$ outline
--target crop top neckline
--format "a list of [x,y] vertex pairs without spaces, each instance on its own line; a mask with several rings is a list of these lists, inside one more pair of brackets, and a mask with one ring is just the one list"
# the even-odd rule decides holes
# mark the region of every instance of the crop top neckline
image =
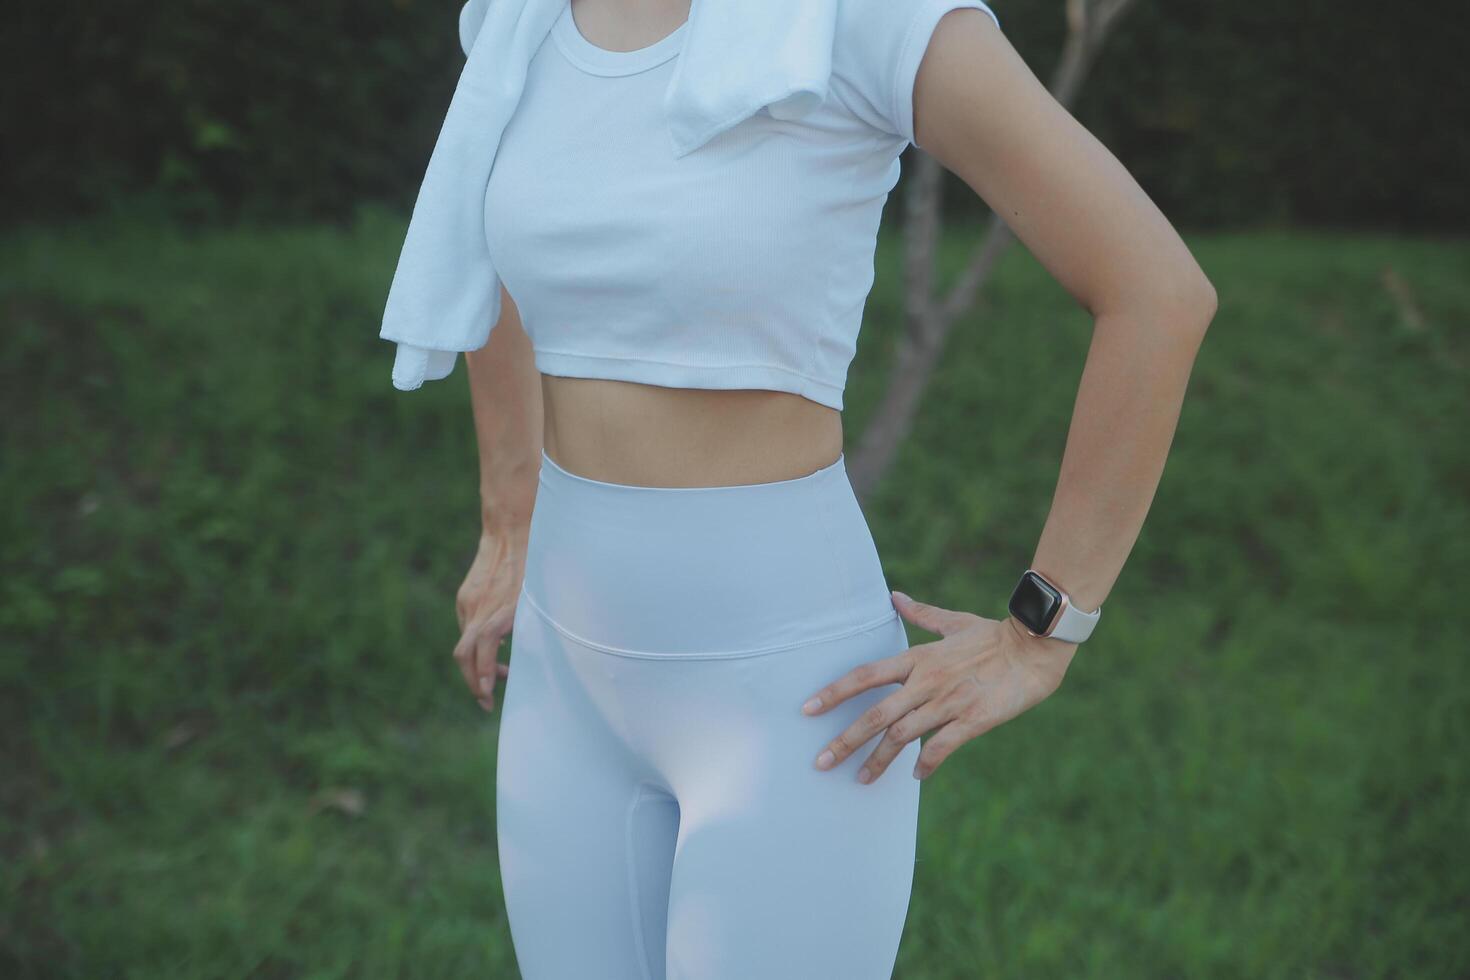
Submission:
[[680,52],[689,23],[687,19],[671,32],[660,39],[646,46],[630,50],[611,50],[594,44],[585,37],[577,26],[571,10],[572,3],[564,4],[551,32],[560,51],[579,69],[590,74],[605,76],[624,76],[644,71],[665,63]]

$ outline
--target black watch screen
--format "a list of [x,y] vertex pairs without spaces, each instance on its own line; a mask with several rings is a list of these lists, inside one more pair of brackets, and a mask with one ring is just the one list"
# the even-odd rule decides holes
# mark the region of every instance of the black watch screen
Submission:
[[1021,577],[1009,601],[1009,612],[1033,633],[1044,635],[1061,608],[1062,600],[1060,593],[1033,571],[1028,569]]

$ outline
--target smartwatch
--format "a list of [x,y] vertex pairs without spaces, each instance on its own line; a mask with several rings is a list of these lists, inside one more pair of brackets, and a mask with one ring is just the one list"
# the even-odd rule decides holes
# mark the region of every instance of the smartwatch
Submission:
[[1084,612],[1073,605],[1067,593],[1033,569],[1027,569],[1022,575],[1010,598],[1008,606],[1010,614],[1025,626],[1033,636],[1052,638],[1079,644],[1090,636],[1100,616],[1101,606],[1090,612]]

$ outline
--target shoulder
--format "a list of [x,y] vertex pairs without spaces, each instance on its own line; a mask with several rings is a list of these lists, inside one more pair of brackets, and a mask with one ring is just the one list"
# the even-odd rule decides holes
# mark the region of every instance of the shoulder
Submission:
[[969,8],[985,14],[999,26],[999,19],[984,0],[838,0],[832,64],[840,95],[855,103],[849,107],[868,121],[889,133],[913,140],[912,99],[914,80],[930,39],[942,16],[952,10]]
[[835,55],[867,55],[878,61],[894,58],[914,46],[924,46],[943,14],[956,9],[974,9],[986,15],[999,26],[998,16],[984,0],[837,0]]
[[461,47],[467,58],[474,41],[485,18],[489,0],[465,0],[461,7],[458,17],[458,31]]

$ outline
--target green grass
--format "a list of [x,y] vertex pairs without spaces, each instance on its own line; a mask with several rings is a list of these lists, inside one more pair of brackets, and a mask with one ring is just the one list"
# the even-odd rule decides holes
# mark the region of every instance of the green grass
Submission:
[[[476,460],[464,373],[408,396],[390,388],[391,348],[375,334],[404,223],[369,208],[352,227],[186,232],[133,217],[16,231],[0,236],[0,433],[0,754],[0,975],[8,977],[515,977],[496,864],[493,789],[496,722],[466,697],[451,660],[454,591],[476,545]],[[1221,295],[1157,499],[1100,627],[1053,699],[959,750],[925,786],[914,891],[897,978],[990,977],[1455,977],[1470,974],[1467,739],[1470,728],[1470,573],[1470,247],[1468,242],[1266,232],[1189,238]],[[867,511],[891,585],[926,601],[996,616],[1038,536],[1054,482],[1090,322],[1026,251],[1014,249],[977,310],[957,327],[912,439]],[[887,237],[849,394],[848,435],[855,436],[875,400],[897,308],[898,242]],[[1422,317],[1407,314],[1381,279],[1389,266],[1407,283]],[[957,268],[968,237],[956,231],[944,264]]]

